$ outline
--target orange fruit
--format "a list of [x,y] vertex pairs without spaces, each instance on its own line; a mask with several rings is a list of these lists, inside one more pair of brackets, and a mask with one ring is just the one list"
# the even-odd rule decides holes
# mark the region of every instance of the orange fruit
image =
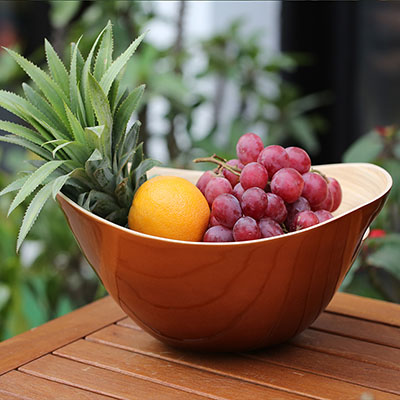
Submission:
[[128,220],[128,224],[131,229],[143,233],[166,238],[188,241],[201,241],[209,222],[210,210],[206,199],[196,186],[184,178],[172,176],[158,176],[148,180],[140,186],[135,195],[129,213]]

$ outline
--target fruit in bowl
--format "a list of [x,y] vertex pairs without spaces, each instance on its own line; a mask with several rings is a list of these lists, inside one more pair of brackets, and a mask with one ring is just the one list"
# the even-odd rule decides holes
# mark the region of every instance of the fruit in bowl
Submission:
[[[285,223],[286,234],[249,241],[247,220],[256,231],[274,233],[291,216],[307,211],[301,198],[306,184],[303,175],[309,172],[308,161],[299,149],[265,149],[257,135],[251,135],[251,150],[246,139],[238,142],[238,161],[227,162],[220,177],[211,171],[201,176],[201,172],[154,167],[155,162],[143,158],[142,148],[137,139],[140,123],[128,124],[144,89],[141,85],[129,94],[119,90],[120,72],[139,44],[141,37],[136,40],[116,59],[112,58],[112,27],[109,23],[99,35],[85,60],[78,50],[79,41],[73,45],[69,72],[47,41],[48,74],[16,53],[8,51],[37,85],[24,85],[24,97],[0,90],[0,105],[24,120],[30,127],[0,120],[0,128],[11,133],[0,140],[20,145],[36,153],[42,159],[32,161],[32,170],[2,190],[1,194],[17,191],[10,212],[33,192],[34,196],[24,217],[17,243],[19,248],[47,198],[56,196],[81,249],[110,294],[126,313],[153,336],[168,344],[192,349],[220,351],[252,349],[283,342],[308,327],[330,301],[355,257],[368,227],[383,205],[393,182],[385,170],[371,164],[349,164],[316,166],[319,172],[340,182],[343,199],[331,218],[310,227],[304,214],[295,217],[293,230]],[[185,210],[195,207],[204,210],[201,217],[193,219],[188,211],[183,218],[178,214],[172,218],[156,204],[150,207],[166,225],[171,220],[181,225],[182,236],[171,238],[160,237],[160,232],[143,233],[127,228],[128,220],[134,228],[142,230],[144,225],[159,227],[144,215],[137,221],[137,204],[142,209],[147,206],[145,186],[155,176],[183,177],[192,183],[186,191]],[[224,236],[240,240],[220,243],[200,241],[200,233],[190,239],[187,234],[198,228],[202,236],[207,227],[210,207],[223,208],[218,199],[223,193],[234,196],[239,202],[224,218],[220,210],[214,217],[219,223],[208,236]],[[318,197],[310,196],[314,213],[336,207],[333,200],[322,207]],[[283,175],[293,176],[294,181],[288,194],[281,182]],[[282,201],[288,216],[274,210]],[[261,211],[253,206],[256,198],[264,205]],[[190,230],[185,232],[185,220],[191,221]],[[233,228],[241,219],[245,220],[234,232]],[[205,188],[204,197],[195,185]],[[254,179],[254,170],[264,171]],[[241,184],[238,170],[245,173]],[[134,192],[139,196],[135,205]]]

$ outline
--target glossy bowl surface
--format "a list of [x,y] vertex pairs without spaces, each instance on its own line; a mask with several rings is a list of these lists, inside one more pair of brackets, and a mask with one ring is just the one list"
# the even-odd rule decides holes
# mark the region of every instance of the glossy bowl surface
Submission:
[[[73,233],[86,257],[113,298],[131,318],[153,336],[170,345],[197,350],[226,351],[255,349],[283,342],[304,330],[314,321],[331,300],[359,251],[365,232],[382,207],[392,185],[392,179],[386,171],[372,164],[333,164],[316,167],[327,175],[337,178],[343,189],[343,201],[334,218],[311,228],[277,237],[252,241],[220,244],[186,242],[160,238],[138,233],[111,223],[88,212],[61,194],[57,197]],[[156,167],[150,175],[179,175],[196,182],[201,172]]]

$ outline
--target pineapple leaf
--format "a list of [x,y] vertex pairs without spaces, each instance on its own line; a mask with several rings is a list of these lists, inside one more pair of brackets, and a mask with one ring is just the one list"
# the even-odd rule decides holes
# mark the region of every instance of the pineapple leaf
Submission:
[[53,158],[55,158],[56,153],[63,148],[71,144],[72,143],[74,142],[70,141],[62,141],[62,143],[55,148],[52,152]]
[[84,208],[85,208],[98,215],[104,217],[112,212],[117,210],[120,208],[112,196],[106,193],[94,190],[91,190],[84,204]]
[[100,149],[101,147],[100,139],[102,135],[104,130],[104,126],[102,125],[100,126],[86,127],[85,130],[85,136],[91,150],[92,149]]
[[136,169],[132,171],[131,176],[131,178],[132,186],[135,194],[136,191],[139,187],[146,179],[146,172],[150,170],[152,168],[161,164],[157,161],[152,159],[144,159],[139,165]]
[[91,69],[92,60],[95,50],[100,39],[104,33],[106,28],[104,28],[97,37],[88,55],[83,67],[81,82],[82,93],[83,95],[83,100],[86,112],[86,121],[89,126],[93,126],[95,123],[94,114],[92,106],[90,99],[88,85],[89,73]]
[[54,80],[60,87],[64,92],[67,97],[69,96],[69,80],[68,73],[65,66],[52,46],[45,38],[45,47],[47,63],[52,76]]
[[34,223],[43,206],[50,196],[51,196],[53,187],[53,182],[49,182],[39,190],[32,200],[27,209],[22,222],[17,241],[17,253],[26,236]]
[[104,125],[104,130],[100,138],[101,150],[104,156],[111,160],[111,135],[113,120],[111,112],[109,103],[106,95],[99,84],[93,76],[94,75],[89,74],[89,92],[93,108],[99,125]]
[[120,106],[116,114],[115,119],[115,124],[113,128],[113,152],[117,144],[118,144],[125,133],[126,132],[128,123],[140,100],[143,94],[146,85],[140,85],[132,91]]
[[33,191],[37,189],[47,177],[61,165],[65,162],[63,161],[50,161],[45,164],[39,168],[33,173],[29,177],[17,194],[12,202],[8,211],[8,215],[29,196]]
[[93,74],[99,82],[107,68],[108,69],[112,62],[113,42],[113,38],[112,25],[110,21],[106,25],[105,31],[102,38],[98,53],[97,55]]
[[28,179],[29,175],[27,175],[23,177],[16,180],[12,182],[8,185],[2,190],[0,192],[0,196],[20,189],[26,181]]
[[104,160],[97,169],[93,172],[93,176],[97,183],[100,188],[105,192],[112,192],[115,187],[116,178],[115,176]]
[[118,202],[121,206],[125,208],[129,208],[132,203],[133,195],[133,193],[128,184],[129,180],[126,176],[116,187],[115,192]]
[[[77,59],[76,57],[76,62],[77,76],[82,76],[83,66],[84,68],[85,61],[79,49],[80,48],[77,48],[76,53]],[[76,43],[71,43],[70,50],[71,58],[70,56],[71,61],[73,56],[74,51],[75,53]]]
[[136,40],[134,40],[131,44],[117,59],[113,61],[113,62],[101,78],[100,85],[104,91],[105,94],[108,95],[108,93],[114,80],[117,76],[121,70],[126,64],[134,53],[136,49],[143,39],[145,34],[141,34]]
[[132,152],[137,145],[139,132],[139,129],[141,125],[140,121],[136,121],[131,127],[128,132],[125,133],[122,139],[122,143],[118,144],[118,147],[115,152],[116,156],[116,169],[120,170],[125,163],[123,159]]
[[66,182],[70,179],[71,173],[70,173],[60,176],[53,181],[52,190],[52,196],[55,201],[56,197],[56,196],[58,193],[62,188]]
[[28,101],[25,99],[13,93],[2,90],[0,90],[0,106],[15,114],[30,124],[41,133],[44,138],[50,140],[54,138],[61,139],[70,139],[61,132],[52,126],[52,122],[39,110]]
[[0,129],[18,136],[30,141],[38,145],[42,145],[43,143],[43,138],[39,136],[36,132],[26,127],[12,122],[0,120]]
[[[82,37],[82,35],[77,42],[72,53],[71,63],[70,70],[70,78],[69,82],[70,86],[69,88],[70,92],[70,102],[72,111],[78,118],[81,123],[84,123],[86,116],[84,111],[83,106],[82,100],[79,101],[80,96],[78,82],[77,73],[77,69],[78,47]],[[64,105],[65,108],[65,102]]]
[[26,139],[12,135],[3,135],[5,136],[0,135],[0,141],[17,145],[25,148],[40,156],[41,157],[46,160],[51,160],[52,156],[50,152],[43,148]]
[[64,103],[65,110],[68,118],[70,128],[71,128],[74,137],[76,141],[84,145],[87,145],[86,137],[85,136],[85,132],[81,124],[74,114],[72,112],[68,106]]
[[65,94],[59,86],[42,70],[19,54],[10,49],[5,49],[14,59],[20,66],[31,78],[37,85],[43,93],[49,102],[49,103],[53,105],[55,111],[63,123],[68,124],[65,114],[63,105],[63,101],[67,101]]
[[22,86],[26,97],[28,101],[43,113],[47,118],[47,120],[51,122],[51,125],[55,127],[66,136],[68,136],[68,131],[65,125],[63,125],[54,110],[46,100],[37,92],[33,88],[27,84],[23,82]]

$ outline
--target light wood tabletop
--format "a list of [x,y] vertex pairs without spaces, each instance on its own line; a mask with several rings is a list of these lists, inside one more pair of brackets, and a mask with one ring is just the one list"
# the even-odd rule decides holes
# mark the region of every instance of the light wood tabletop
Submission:
[[381,400],[400,399],[400,306],[393,304],[342,293],[338,293],[312,326],[286,344],[267,349],[243,353],[212,354],[181,351],[162,344],[142,330],[125,315],[109,296],[32,330],[0,343],[0,400],[30,399],[38,400],[55,399],[236,399],[330,399],[339,400],[350,399]]

